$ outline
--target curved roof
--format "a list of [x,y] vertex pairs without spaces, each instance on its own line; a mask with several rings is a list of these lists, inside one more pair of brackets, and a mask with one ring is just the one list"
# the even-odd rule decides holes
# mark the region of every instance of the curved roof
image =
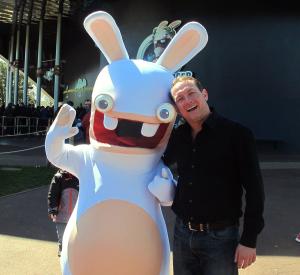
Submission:
[[[32,4],[32,13],[31,22],[36,23],[40,20],[42,12],[42,8],[44,1],[46,4],[45,9],[45,13],[44,20],[56,20],[59,8],[59,2],[61,1],[55,0],[14,0],[0,0],[0,22],[12,24],[16,19],[19,23],[22,16],[21,24],[26,24],[30,18],[30,14],[31,6]],[[76,0],[63,0],[62,3],[63,17],[67,17],[71,16],[78,7],[78,3],[83,2]],[[23,9],[23,15],[21,14]]]

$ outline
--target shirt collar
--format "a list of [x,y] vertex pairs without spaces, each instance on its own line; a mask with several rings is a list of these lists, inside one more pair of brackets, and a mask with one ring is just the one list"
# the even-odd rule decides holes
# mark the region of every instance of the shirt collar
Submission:
[[204,125],[209,127],[210,128],[215,128],[217,124],[217,121],[219,117],[219,115],[218,115],[213,107],[210,107],[210,110],[211,112],[207,119],[204,121]]
[[[210,107],[210,110],[211,112],[203,124],[205,129],[207,127],[211,129],[215,128],[217,126],[217,122],[219,118],[219,116],[213,107]],[[191,130],[191,128],[189,124],[185,121],[185,122],[182,126],[184,131],[186,132],[190,132]],[[190,135],[186,135],[189,137],[190,137]]]

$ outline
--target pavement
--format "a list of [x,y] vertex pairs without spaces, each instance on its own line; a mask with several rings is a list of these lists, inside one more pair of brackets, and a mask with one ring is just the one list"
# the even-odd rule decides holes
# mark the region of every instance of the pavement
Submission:
[[[264,180],[266,197],[265,212],[266,225],[258,240],[257,252],[258,256],[256,263],[245,270],[240,271],[239,275],[300,275],[300,244],[295,241],[296,234],[300,231],[300,220],[299,216],[300,206],[300,155],[285,155],[274,152],[266,154],[260,153],[259,157]],[[48,186],[38,188],[0,198],[0,275],[53,275],[60,274],[59,261],[57,254],[57,248],[55,226],[48,218],[46,201]],[[1,152],[18,151],[42,145],[43,137],[36,137],[34,143],[30,140],[26,142],[22,141],[12,144],[0,138],[0,166],[18,166],[23,164],[45,166],[47,162],[42,148],[19,152],[12,154],[1,154]],[[175,216],[169,208],[164,208],[163,210],[168,229],[172,251],[173,228]]]
[[32,135],[29,136],[4,137],[0,136],[0,166],[46,166],[48,162],[45,154],[44,143],[45,135],[34,136],[36,135]]

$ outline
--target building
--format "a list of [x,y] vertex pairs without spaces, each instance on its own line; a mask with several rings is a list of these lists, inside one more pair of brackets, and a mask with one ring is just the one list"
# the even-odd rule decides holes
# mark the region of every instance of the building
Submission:
[[[128,1],[65,0],[61,30],[61,43],[60,82],[57,96],[60,102],[64,98],[77,98],[79,102],[89,95],[98,72],[106,64],[106,60],[95,46],[84,30],[82,23],[86,15],[93,11],[104,10],[110,13],[115,19],[120,29],[130,57],[135,58],[142,41],[151,34],[154,27],[163,20],[171,21],[179,19],[184,23],[194,20],[204,25],[208,32],[209,40],[205,49],[183,69],[193,71],[208,90],[210,104],[214,106],[218,112],[251,128],[258,140],[273,149],[284,152],[300,154],[300,80],[299,76],[300,58],[299,50],[300,42],[299,30],[300,24],[299,9],[288,1],[277,4],[265,1],[228,1],[220,3],[216,1],[205,1],[196,5],[194,1],[138,1],[134,0]],[[58,5],[55,0],[47,0],[46,5],[52,13],[45,19],[43,60],[55,60]],[[13,11],[16,5],[11,5],[11,17],[6,23],[0,23],[0,53],[9,59],[9,43],[13,21]],[[31,64],[37,64],[38,22],[39,7],[43,0],[34,1],[33,9],[36,9],[36,20],[32,22],[32,37],[30,41]],[[25,18],[22,27],[21,52],[24,52]],[[1,8],[7,4],[8,0],[0,0]],[[53,83],[48,93],[54,95]],[[3,13],[0,13],[0,18],[3,22]],[[31,3],[27,0],[26,7]]]

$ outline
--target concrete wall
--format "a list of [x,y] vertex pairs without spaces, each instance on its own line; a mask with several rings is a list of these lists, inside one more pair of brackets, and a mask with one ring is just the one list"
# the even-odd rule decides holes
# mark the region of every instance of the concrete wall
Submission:
[[299,52],[300,40],[298,33],[300,23],[300,19],[290,16],[270,15],[268,16],[249,16],[225,18],[209,18],[206,25],[210,38],[206,49],[190,64],[208,89],[210,97],[209,101],[221,113],[250,127],[257,137],[281,139],[284,143],[281,149],[300,153],[300,108],[300,82],[299,73],[300,56]]

